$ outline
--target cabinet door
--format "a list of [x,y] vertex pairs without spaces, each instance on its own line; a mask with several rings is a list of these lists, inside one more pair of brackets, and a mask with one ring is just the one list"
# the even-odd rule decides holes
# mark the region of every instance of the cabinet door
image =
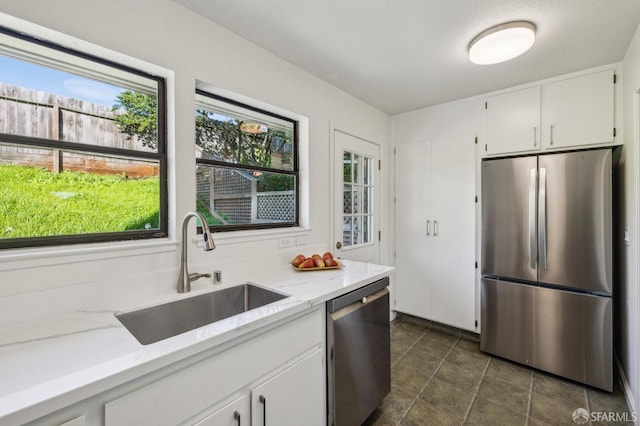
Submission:
[[538,86],[490,97],[487,101],[487,142],[485,148],[485,155],[489,155],[513,153],[540,150],[540,88]]
[[547,84],[542,87],[542,144],[545,149],[612,143],[614,139],[614,96],[613,69]]
[[85,415],[81,416],[66,422],[65,423],[60,425],[61,426],[84,426],[85,424]]
[[324,371],[322,351],[318,350],[255,388],[251,392],[252,426],[297,426],[302,425],[311,426],[315,425],[319,426],[324,425],[326,421],[324,389]]
[[240,397],[194,424],[194,426],[238,426],[249,425],[250,418],[249,400],[247,394]]
[[442,323],[469,330],[475,330],[475,303],[476,297],[475,274],[475,145],[473,136],[463,136],[436,140],[432,142],[431,180],[432,184],[432,217],[434,221],[434,233],[428,256],[428,268],[431,291],[432,309],[430,319]]
[[431,142],[420,142],[419,143],[405,144],[396,147],[395,167],[396,171],[396,204],[395,209],[396,221],[396,301],[395,310],[425,318],[429,317],[431,313],[431,301],[427,277],[428,245],[433,238],[433,220],[430,214],[430,208],[431,186],[430,182],[431,166]]

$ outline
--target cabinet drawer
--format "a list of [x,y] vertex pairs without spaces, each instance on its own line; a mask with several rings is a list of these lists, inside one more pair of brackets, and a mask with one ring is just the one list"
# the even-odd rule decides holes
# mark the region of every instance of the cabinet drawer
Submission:
[[227,350],[161,379],[138,390],[106,404],[105,409],[105,425],[111,426],[152,424],[156,426],[179,424],[211,406],[228,395],[282,365],[297,355],[315,346],[320,346],[322,339],[322,317],[320,311],[318,310]]

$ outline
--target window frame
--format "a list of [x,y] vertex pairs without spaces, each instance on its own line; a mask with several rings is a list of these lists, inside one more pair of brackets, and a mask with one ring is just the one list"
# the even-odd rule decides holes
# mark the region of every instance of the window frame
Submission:
[[[260,108],[200,89],[196,89],[195,94],[217,101],[227,103],[233,106],[275,118],[292,123],[293,127],[293,170],[285,170],[245,164],[232,163],[220,160],[205,159],[196,157],[195,162],[196,167],[200,164],[205,166],[222,168],[234,170],[258,171],[293,176],[295,181],[295,220],[292,222],[250,223],[229,225],[210,225],[211,232],[241,231],[267,229],[274,229],[295,228],[300,226],[300,180],[299,157],[299,121],[292,118]],[[198,233],[202,233],[202,227],[198,226]],[[194,137],[194,147],[196,141]]]
[[157,135],[158,139],[157,152],[143,151],[111,147],[28,136],[0,133],[0,141],[4,143],[17,144],[28,147],[56,148],[66,152],[74,152],[97,155],[109,155],[134,160],[153,160],[158,162],[159,196],[159,228],[148,230],[144,229],[138,230],[79,234],[13,238],[0,238],[0,250],[18,248],[54,246],[75,244],[109,242],[161,238],[167,238],[169,222],[168,213],[168,172],[167,149],[167,91],[165,78],[123,64],[74,49],[43,39],[37,38],[0,26],[0,34],[15,38],[38,46],[92,62],[154,81],[157,85]]

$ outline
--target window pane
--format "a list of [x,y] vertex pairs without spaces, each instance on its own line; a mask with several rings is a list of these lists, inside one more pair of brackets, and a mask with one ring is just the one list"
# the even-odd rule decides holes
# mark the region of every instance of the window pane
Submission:
[[361,183],[360,178],[361,180],[361,176],[360,169],[362,166],[362,157],[358,155],[354,154],[353,157],[353,182],[356,183]]
[[365,185],[369,185],[373,183],[372,180],[372,162],[373,162],[372,158],[364,157],[364,167],[363,182]]
[[351,183],[352,181],[352,168],[351,153],[347,152],[344,152],[343,157],[343,179],[344,183]]
[[208,223],[213,226],[248,224],[283,223],[292,223],[296,221],[295,176],[276,173],[255,171],[198,164],[196,170],[197,200],[197,207],[207,218]]
[[266,115],[257,113],[251,114],[251,110],[233,111],[226,108],[200,104],[195,113],[196,133],[196,156],[200,158],[224,161],[234,163],[290,171],[294,170],[294,126],[293,122],[272,118]]
[[359,185],[355,186],[354,187],[354,213],[362,213],[363,205],[363,187]]
[[[78,66],[78,73],[64,71],[40,64],[0,54],[0,133],[42,138],[54,140],[152,152],[158,152],[157,111],[157,83],[149,78],[147,88],[141,89],[144,85],[136,84],[134,89],[82,74],[83,67]],[[142,77],[131,74],[132,80],[141,81]]]
[[369,186],[367,186],[363,188],[364,199],[363,202],[363,213],[368,214],[374,213],[373,212],[372,202],[373,192],[373,187]]
[[361,224],[362,219],[361,217],[355,216],[352,223],[353,225],[353,244],[361,244],[362,242],[362,231],[361,233],[362,222]]
[[[0,238],[37,237],[160,229],[160,186],[158,176],[159,162],[138,160],[65,152],[59,153],[52,149],[27,147],[0,143],[1,160],[0,165],[0,179],[2,186],[0,193]],[[54,172],[57,157],[64,171]]]
[[343,217],[343,241],[342,243],[344,247],[350,246],[353,245],[352,228],[352,217],[348,216],[347,217]]
[[346,184],[345,186],[344,184],[343,195],[343,213],[350,214],[353,212],[353,198],[352,185],[348,184]]
[[362,218],[363,222],[363,243],[367,243],[371,242],[371,219],[369,216],[365,216]]

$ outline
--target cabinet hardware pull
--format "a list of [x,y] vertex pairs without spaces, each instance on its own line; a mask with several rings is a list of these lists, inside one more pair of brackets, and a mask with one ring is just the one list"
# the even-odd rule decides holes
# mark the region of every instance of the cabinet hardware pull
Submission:
[[434,231],[433,233],[434,237],[438,235],[438,221],[436,220],[434,220]]
[[553,145],[554,144],[553,135],[553,125],[550,125],[550,145]]
[[427,220],[426,225],[426,236],[430,236],[430,227],[431,221],[429,220]]
[[262,405],[263,411],[263,426],[266,426],[266,398],[262,395],[259,396],[259,401]]
[[537,145],[537,126],[534,126],[533,131],[533,146],[536,147]]
[[241,416],[239,412],[237,411],[235,411],[234,414],[234,420],[236,420],[236,422],[237,426],[241,426]]

